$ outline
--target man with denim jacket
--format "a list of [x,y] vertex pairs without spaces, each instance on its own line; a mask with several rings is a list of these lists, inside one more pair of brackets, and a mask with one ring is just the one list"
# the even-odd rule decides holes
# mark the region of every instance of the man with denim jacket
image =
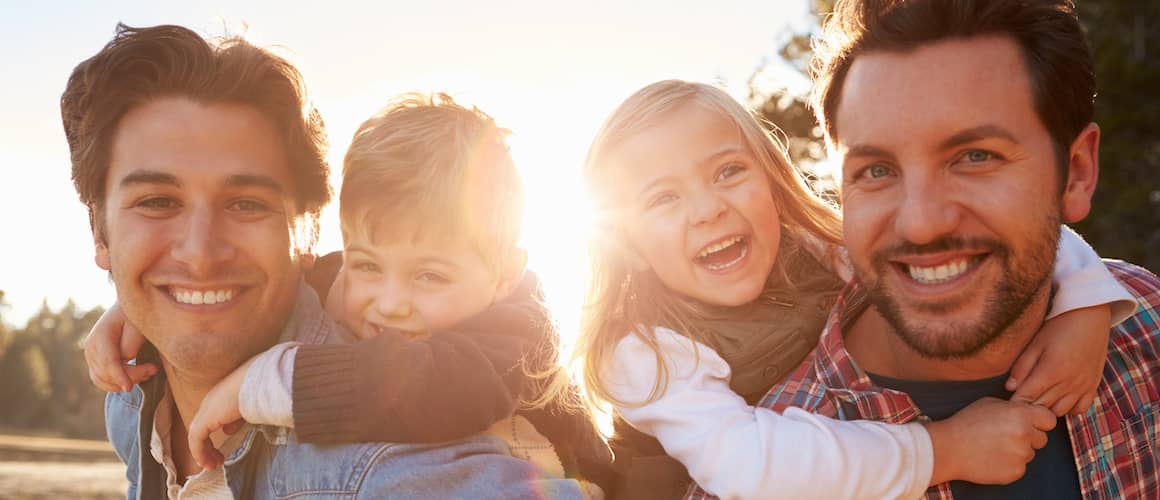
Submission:
[[316,295],[302,281],[301,268],[315,240],[319,210],[330,200],[324,129],[316,111],[307,104],[301,78],[292,64],[236,38],[212,45],[185,27],[163,26],[140,29],[118,26],[114,40],[75,69],[61,98],[62,118],[71,153],[73,179],[82,202],[89,208],[97,264],[109,272],[125,316],[150,342],[138,358],[162,366],[162,373],[127,393],[111,393],[106,402],[107,429],[115,450],[128,467],[129,498],[251,498],[336,496],[355,498],[461,498],[582,497],[577,483],[542,479],[530,463],[513,458],[504,442],[483,436],[435,446],[376,443],[342,446],[299,445],[291,429],[249,426],[217,442],[225,457],[225,466],[204,472],[192,458],[186,436],[187,426],[207,392],[244,361],[279,341],[322,343],[344,341],[348,334],[326,317]]

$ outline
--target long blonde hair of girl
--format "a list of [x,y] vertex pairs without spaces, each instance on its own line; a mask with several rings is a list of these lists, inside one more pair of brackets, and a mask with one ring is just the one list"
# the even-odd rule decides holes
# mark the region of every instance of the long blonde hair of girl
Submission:
[[[591,199],[597,211],[598,226],[589,248],[591,271],[585,306],[572,359],[581,366],[588,404],[595,409],[606,403],[622,406],[642,405],[655,400],[667,385],[665,361],[652,328],[663,325],[706,345],[715,346],[697,320],[704,317],[703,306],[670,290],[662,284],[652,271],[634,271],[625,257],[626,242],[623,229],[617,226],[614,174],[608,171],[606,159],[619,145],[650,127],[675,110],[685,106],[696,105],[720,114],[735,124],[748,148],[769,179],[782,227],[782,238],[808,233],[833,247],[841,244],[841,221],[836,207],[819,197],[790,163],[784,145],[762,125],[763,120],[752,113],[722,90],[706,84],[667,79],[648,85],[627,98],[605,121],[590,146],[583,171]],[[646,401],[620,401],[612,397],[602,374],[617,344],[628,335],[636,335],[653,350],[660,368],[656,383]],[[789,256],[779,254],[774,271],[784,273],[782,265]]]

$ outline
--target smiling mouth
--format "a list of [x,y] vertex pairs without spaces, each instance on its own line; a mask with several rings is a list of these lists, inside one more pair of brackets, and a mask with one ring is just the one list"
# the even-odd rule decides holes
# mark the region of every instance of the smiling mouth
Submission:
[[190,305],[210,305],[223,304],[233,300],[239,290],[235,288],[227,288],[207,290],[197,290],[175,287],[168,287],[168,292],[178,303]]
[[913,281],[925,285],[932,285],[944,283],[953,280],[975,268],[984,260],[985,255],[979,256],[963,257],[935,266],[922,266],[903,264],[897,264]]
[[726,270],[738,264],[749,254],[749,238],[739,235],[724,239],[706,246],[694,259],[699,265],[716,272]]
[[381,335],[389,330],[398,333],[407,340],[415,341],[417,340],[421,340],[430,336],[430,332],[420,331],[411,331],[395,328],[390,328],[380,325],[372,323],[368,323],[372,332],[376,336]]

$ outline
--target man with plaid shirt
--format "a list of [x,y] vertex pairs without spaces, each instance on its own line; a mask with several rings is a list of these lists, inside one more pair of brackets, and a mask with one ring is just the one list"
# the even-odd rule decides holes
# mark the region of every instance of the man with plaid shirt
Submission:
[[[783,384],[774,387],[761,404],[779,411],[794,406],[843,419],[871,419],[899,423],[928,418],[938,421],[981,397],[1010,397],[1004,386],[1016,357],[1028,346],[1053,297],[1049,275],[1056,249],[1059,222],[1076,222],[1087,215],[1098,176],[1099,127],[1092,123],[1095,89],[1091,54],[1069,0],[1019,1],[869,0],[838,3],[815,50],[815,105],[832,155],[842,167],[846,243],[857,280],[845,289],[832,312],[816,351]],[[956,482],[931,487],[929,498],[1160,498],[1158,431],[1160,419],[1160,279],[1132,264],[1108,261],[1108,269],[1138,300],[1139,310],[1110,332],[1106,362],[1094,403],[1085,413],[1066,415],[1029,463],[1023,478],[1005,487]]]

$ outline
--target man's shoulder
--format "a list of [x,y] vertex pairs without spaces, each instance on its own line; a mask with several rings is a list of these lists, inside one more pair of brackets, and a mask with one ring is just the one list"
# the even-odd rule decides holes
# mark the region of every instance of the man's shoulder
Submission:
[[1154,355],[1160,348],[1160,278],[1146,269],[1126,262],[1114,260],[1105,260],[1105,264],[1113,276],[1136,300],[1138,306],[1135,313],[1112,330],[1112,344],[1127,344],[1136,348],[1144,348]]
[[1144,309],[1154,310],[1160,307],[1160,279],[1149,270],[1124,261],[1109,259],[1104,259],[1104,263],[1113,276],[1132,294],[1137,297],[1140,307],[1137,313]]
[[131,391],[124,393],[107,393],[105,400],[105,420],[107,437],[115,452],[121,460],[132,468],[136,466],[140,450],[138,445],[140,409],[143,401],[143,395],[137,386]]
[[1142,403],[1152,405],[1160,403],[1160,278],[1144,268],[1120,261],[1106,260],[1105,264],[1114,276],[1137,300],[1138,307],[1135,313],[1110,331],[1108,350],[1108,359],[1101,388],[1104,399],[1116,406],[1122,415],[1131,415],[1140,410],[1137,406]]
[[478,435],[457,441],[435,444],[362,443],[331,446],[318,446],[300,443],[292,439],[273,454],[269,472],[273,496],[284,497],[343,494],[355,498],[379,498],[385,495],[402,498],[529,498],[537,489],[544,488],[551,492],[550,498],[576,498],[576,486],[569,481],[537,478],[538,473],[530,463],[513,457],[504,441],[491,436]]

